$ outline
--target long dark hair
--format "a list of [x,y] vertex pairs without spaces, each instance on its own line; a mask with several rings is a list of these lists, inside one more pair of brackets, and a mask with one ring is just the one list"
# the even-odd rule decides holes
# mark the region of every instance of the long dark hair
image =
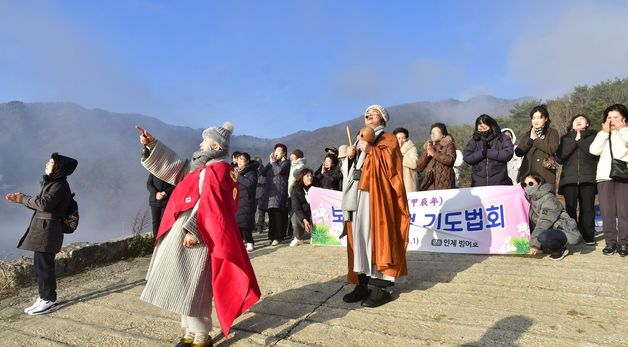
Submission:
[[475,124],[475,129],[473,134],[473,138],[478,141],[481,137],[481,133],[477,129],[479,124],[483,124],[488,125],[491,129],[491,133],[490,131],[489,137],[494,137],[494,135],[501,135],[501,130],[498,125],[496,120],[490,116],[486,114],[482,114],[476,119]]

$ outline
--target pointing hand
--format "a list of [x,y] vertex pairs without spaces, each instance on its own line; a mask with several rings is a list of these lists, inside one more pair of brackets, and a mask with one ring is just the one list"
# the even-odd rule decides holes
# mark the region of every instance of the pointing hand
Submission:
[[147,145],[153,142],[155,139],[149,132],[137,125],[135,125],[135,129],[140,133],[140,141],[142,145]]

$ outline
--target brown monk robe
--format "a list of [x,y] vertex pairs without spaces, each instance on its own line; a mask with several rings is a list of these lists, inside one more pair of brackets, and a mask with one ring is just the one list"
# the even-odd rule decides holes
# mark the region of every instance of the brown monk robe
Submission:
[[[357,213],[364,211],[364,207],[359,207],[350,214],[351,218],[345,223],[348,239],[348,281],[357,285],[355,290],[342,299],[347,302],[363,301],[361,305],[369,307],[376,307],[392,300],[391,294],[383,289],[394,284],[394,279],[407,275],[407,266],[405,254],[408,242],[410,219],[406,194],[403,182],[402,159],[398,143],[395,136],[391,133],[383,132],[382,124],[378,124],[375,144],[368,147],[357,188],[362,191],[368,191],[368,218],[371,226],[367,232],[370,236],[371,247],[370,261],[377,273],[355,273],[354,268],[355,255],[365,251],[355,247],[364,247],[364,244],[355,244],[354,233],[365,232],[353,229],[361,227],[355,223]],[[382,119],[384,124],[388,117],[383,107],[379,106],[376,110],[385,115]],[[367,285],[369,282],[380,288],[369,292]]]

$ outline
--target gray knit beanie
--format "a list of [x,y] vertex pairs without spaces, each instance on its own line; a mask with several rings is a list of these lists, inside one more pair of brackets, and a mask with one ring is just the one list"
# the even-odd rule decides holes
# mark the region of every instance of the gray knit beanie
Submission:
[[228,151],[230,146],[230,137],[233,131],[233,124],[227,120],[222,126],[218,126],[205,129],[202,134],[203,139],[208,139],[213,141],[219,145],[223,150]]
[[368,107],[367,108],[364,114],[366,115],[367,112],[371,109],[375,109],[379,111],[385,123],[388,123],[389,121],[389,115],[387,111],[383,106],[376,104],[375,104]]

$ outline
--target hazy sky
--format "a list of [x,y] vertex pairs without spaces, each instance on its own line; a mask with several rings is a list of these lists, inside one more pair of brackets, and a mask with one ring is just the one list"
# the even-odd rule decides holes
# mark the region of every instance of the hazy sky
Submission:
[[466,99],[483,93],[505,98],[528,96],[551,98],[568,92],[575,86],[628,75],[628,1],[348,1],[235,1],[9,1],[0,1],[0,101],[69,101],[91,108],[155,116],[168,123],[201,128],[231,120],[238,134],[272,137],[333,124],[357,116],[372,102],[387,105],[450,98]]

